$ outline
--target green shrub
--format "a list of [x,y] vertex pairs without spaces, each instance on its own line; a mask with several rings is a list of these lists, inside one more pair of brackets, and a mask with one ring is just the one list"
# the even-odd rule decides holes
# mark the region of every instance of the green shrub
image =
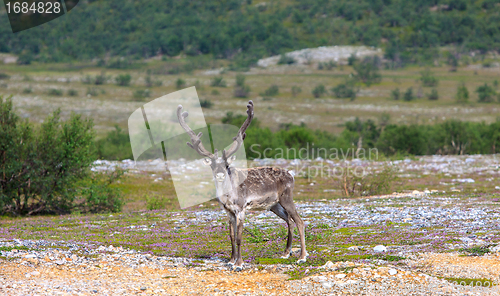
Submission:
[[78,95],[78,91],[77,91],[73,89],[69,89],[67,93],[69,97],[70,96],[76,96]]
[[206,99],[204,100],[200,100],[200,104],[202,108],[207,108],[207,109],[212,107],[213,105],[213,104],[210,100]]
[[143,99],[151,96],[151,93],[149,89],[144,89],[146,90],[138,90],[134,91],[133,96],[136,99]]
[[28,51],[24,50],[18,57],[17,62],[18,65],[27,65],[31,64],[34,59],[34,57],[32,53]]
[[32,88],[30,87],[26,87],[28,88],[24,88],[23,91],[24,94],[29,94],[33,92]]
[[95,85],[102,85],[106,83],[107,81],[107,75],[106,77],[105,72],[101,72],[101,74],[100,75],[96,75],[94,82]]
[[324,95],[326,92],[325,86],[322,84],[318,84],[312,91],[312,93],[315,98],[318,98]]
[[[90,173],[90,165],[94,159],[94,134],[92,121],[83,119],[78,115],[72,114],[70,119],[65,122],[60,120],[60,110],[55,111],[38,128],[27,121],[21,121],[17,115],[12,112],[12,101],[0,99],[0,150],[4,156],[0,158],[0,214],[29,215],[46,213],[57,214],[69,213],[84,203],[91,208],[88,186],[104,188],[99,195],[100,204],[108,198],[111,208],[99,206],[99,210],[116,210],[116,192],[106,191],[109,183],[103,184],[95,183]],[[113,196],[108,195],[113,192]]]
[[395,100],[399,100],[401,97],[401,93],[399,89],[400,88],[397,88],[391,91],[391,99]]
[[457,88],[456,101],[460,103],[464,103],[468,102],[469,98],[469,92],[467,88],[464,83],[460,83]]
[[89,176],[77,184],[79,187],[78,192],[82,199],[76,202],[75,209],[82,213],[92,213],[115,212],[119,212],[123,205],[123,198],[122,193],[117,187],[110,186],[123,175],[124,171],[116,168],[114,172],[108,173],[95,173],[89,174]]
[[358,60],[355,54],[354,53],[350,55],[348,59],[348,64],[349,66],[353,66],[357,61]]
[[356,72],[354,75],[354,78],[368,86],[382,82],[382,77],[379,71],[380,58],[376,57],[367,57],[361,62],[355,63],[353,67]]
[[300,93],[302,92],[302,89],[301,88],[297,86],[293,86],[291,90],[292,96],[295,97]]
[[99,159],[114,160],[132,159],[133,157],[130,142],[129,134],[123,131],[119,126],[115,125],[115,130],[111,131],[103,138],[96,140],[96,154]]
[[403,96],[404,101],[411,101],[415,99],[415,97],[413,93],[413,88],[411,87],[407,89]]
[[98,96],[99,94],[98,89],[96,88],[87,88],[87,90],[86,94],[92,96]]
[[493,87],[488,85],[486,82],[484,85],[477,87],[475,92],[478,94],[478,102],[485,103],[492,102],[497,98],[497,94]]
[[331,89],[331,91],[336,98],[349,98],[353,101],[356,97],[357,90],[355,89],[354,82],[349,80],[347,81],[339,84]]
[[216,76],[218,77],[214,77],[211,81],[211,84],[209,84],[213,87],[225,87],[227,86],[225,81],[224,80],[222,76]]
[[423,86],[430,87],[436,87],[438,84],[438,79],[434,76],[433,75],[429,68],[427,68],[427,69],[421,72],[420,82],[421,81],[423,85]]
[[247,85],[242,86],[244,87],[236,86],[233,93],[235,98],[247,98],[250,92],[250,87]]
[[10,79],[10,75],[9,75],[5,73],[0,72],[0,80],[5,80]]
[[432,89],[431,93],[427,95],[428,100],[437,100],[439,99],[439,95],[437,90],[436,89]]
[[211,92],[211,95],[220,95],[220,93],[217,89],[213,89]]
[[178,90],[183,88],[187,85],[186,84],[185,80],[184,80],[180,78],[179,77],[176,81],[176,89],[178,89]]
[[285,55],[287,54],[282,54],[279,59],[278,64],[285,64],[289,65],[290,64],[294,64],[296,62],[294,58],[290,56]]
[[149,210],[155,210],[166,209],[168,205],[169,205],[173,202],[165,196],[161,195],[154,194],[152,195],[145,195],[146,204],[146,208]]
[[278,85],[272,85],[268,88],[262,93],[259,95],[266,97],[275,96],[279,94],[279,89]]
[[146,85],[147,87],[160,86],[164,83],[160,80],[159,79],[155,80],[152,79],[151,75],[147,75],[145,79]]
[[129,86],[132,78],[130,74],[121,74],[116,77],[115,78],[116,84],[120,86]]
[[236,85],[234,91],[234,97],[241,98],[247,98],[250,92],[250,88],[249,86],[245,84],[245,76],[241,74],[238,74],[236,77]]
[[63,95],[63,91],[59,89],[56,89],[52,88],[47,91],[48,95],[55,96],[61,96]]
[[345,197],[354,197],[387,194],[391,193],[395,182],[395,174],[396,170],[392,167],[386,166],[379,172],[366,172],[364,167],[362,171],[353,167],[346,166],[337,168],[342,174],[335,173],[335,186]]

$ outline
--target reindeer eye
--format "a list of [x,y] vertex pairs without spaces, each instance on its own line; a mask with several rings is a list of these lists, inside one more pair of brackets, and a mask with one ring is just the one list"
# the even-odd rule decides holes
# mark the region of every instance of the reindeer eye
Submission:
[[207,158],[206,157],[203,161],[205,165],[211,165],[212,162],[211,159]]

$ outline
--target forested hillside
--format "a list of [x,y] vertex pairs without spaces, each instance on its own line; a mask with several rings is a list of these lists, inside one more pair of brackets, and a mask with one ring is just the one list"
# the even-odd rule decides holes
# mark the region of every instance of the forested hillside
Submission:
[[83,0],[67,15],[44,25],[12,35],[3,6],[0,15],[0,52],[22,54],[21,62],[35,60],[43,62],[83,60],[108,56],[127,56],[135,58],[151,57],[160,53],[169,56],[175,56],[182,52],[188,55],[212,54],[218,58],[229,58],[245,65],[265,55],[273,55],[292,49],[329,45],[360,44],[385,47],[388,59],[403,59],[423,49],[446,45],[458,45],[461,50],[500,50],[500,0],[414,0],[362,0],[358,1],[340,0],[331,1],[323,0],[269,1],[214,0],[141,0],[135,1]]

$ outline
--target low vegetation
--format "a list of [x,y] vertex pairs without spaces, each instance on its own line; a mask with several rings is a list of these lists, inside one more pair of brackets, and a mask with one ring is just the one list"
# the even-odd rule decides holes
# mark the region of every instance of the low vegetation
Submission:
[[391,193],[395,182],[395,168],[388,166],[379,171],[369,172],[348,166],[338,168],[338,172],[333,173],[337,178],[334,179],[334,187],[341,192],[344,196],[349,197],[370,196]]
[[279,89],[278,85],[274,84],[273,84],[262,93],[259,95],[266,97],[277,96],[279,93]]
[[132,78],[130,74],[121,74],[117,76],[116,75],[115,80],[117,85],[122,86],[129,86]]
[[121,197],[120,192],[110,186],[116,178],[104,180],[102,175],[90,173],[90,165],[95,158],[94,153],[94,137],[93,124],[91,120],[82,119],[79,115],[72,115],[68,121],[60,121],[60,111],[56,111],[51,115],[38,127],[34,126],[26,121],[22,121],[13,111],[12,100],[0,98],[0,124],[2,128],[0,132],[0,150],[3,156],[0,160],[0,214],[31,215],[43,213],[62,214],[74,211],[88,212],[117,211],[121,208]]

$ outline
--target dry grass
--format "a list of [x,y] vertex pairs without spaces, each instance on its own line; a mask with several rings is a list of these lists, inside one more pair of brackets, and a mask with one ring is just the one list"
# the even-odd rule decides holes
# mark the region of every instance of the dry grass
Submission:
[[[391,90],[398,88],[403,91],[412,86],[416,93],[420,86],[419,77],[423,68],[413,67],[397,70],[384,70],[382,83],[368,88],[362,87],[357,99],[352,102],[346,99],[335,99],[329,94],[319,99],[314,99],[311,92],[315,85],[322,84],[328,89],[342,82],[347,75],[354,71],[348,66],[334,68],[330,71],[324,70],[317,70],[315,65],[307,66],[297,66],[291,65],[265,69],[253,69],[245,75],[247,83],[252,90],[249,96],[256,104],[256,116],[262,119],[262,124],[276,130],[280,123],[303,122],[312,128],[336,132],[342,131],[344,123],[357,117],[376,120],[384,113],[391,114],[391,123],[434,123],[453,118],[463,120],[493,122],[500,112],[500,104],[496,103],[484,104],[476,103],[477,96],[474,92],[476,87],[486,82],[492,85],[499,75],[500,68],[484,68],[471,66],[459,68],[457,72],[450,72],[448,67],[435,67],[430,70],[440,80],[437,88],[439,95],[439,101],[429,101],[424,97],[413,102],[393,101],[389,99]],[[146,102],[176,90],[175,82],[179,77],[186,82],[186,87],[196,85],[201,99],[210,99],[214,104],[213,108],[204,110],[207,123],[219,123],[226,112],[232,111],[238,113],[244,112],[244,105],[246,100],[233,98],[236,72],[229,72],[222,74],[229,87],[223,88],[216,88],[209,86],[214,75],[205,75],[206,70],[195,71],[191,74],[169,75],[155,75],[154,79],[161,81],[163,85],[150,87],[151,97],[138,102],[133,97],[134,91],[146,88],[146,69],[154,67],[146,64],[135,70],[107,70],[106,74],[110,79],[107,84],[92,87],[97,89],[98,96],[86,96],[89,85],[81,83],[81,79],[87,75],[95,76],[101,73],[102,69],[82,66],[59,64],[55,65],[34,65],[21,67],[13,65],[0,65],[0,72],[10,75],[10,79],[4,81],[8,87],[0,89],[0,95],[13,95],[15,105],[21,115],[37,122],[45,118],[47,113],[60,107],[66,117],[72,111],[94,118],[99,135],[112,129],[115,123],[126,129],[128,116],[136,109]],[[463,80],[471,93],[471,103],[465,105],[455,103],[456,86]],[[118,74],[132,74],[131,87],[120,87],[111,82]],[[278,95],[268,98],[263,98],[258,95],[274,83],[281,89]],[[49,96],[46,91],[51,88],[62,89],[64,96]],[[302,88],[302,92],[294,97],[291,90],[294,85]],[[78,96],[71,97],[66,95],[69,89],[78,91]],[[32,88],[33,92],[29,94],[23,94],[24,88]],[[432,88],[422,87],[424,95],[430,92]],[[213,89],[218,89],[219,95],[212,94]]]

